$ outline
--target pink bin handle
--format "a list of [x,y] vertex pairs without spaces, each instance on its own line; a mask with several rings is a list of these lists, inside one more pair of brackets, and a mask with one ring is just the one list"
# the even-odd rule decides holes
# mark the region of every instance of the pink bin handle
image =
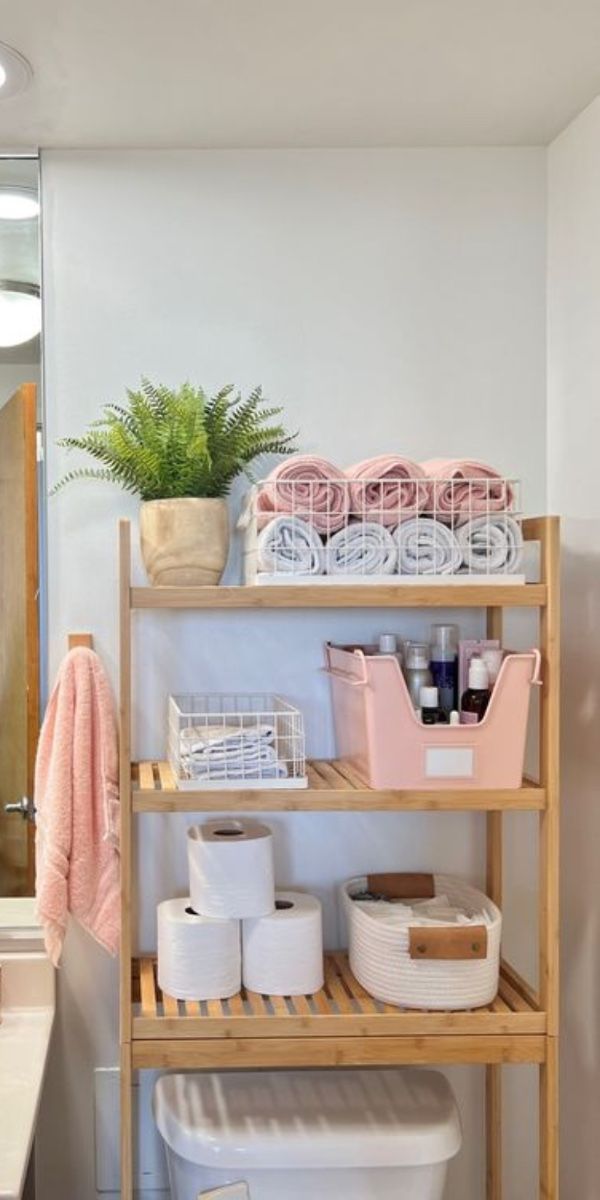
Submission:
[[534,657],[534,667],[532,679],[531,681],[532,685],[541,686],[542,682],[541,673],[542,659],[540,651],[534,648],[531,652]]
[[330,644],[325,644],[325,650],[327,662],[327,666],[320,669],[326,674],[331,677],[341,679],[350,686],[359,687],[368,687],[368,680],[365,657],[362,651],[354,651],[355,655],[360,658],[362,674],[362,678],[354,678],[350,675],[338,669],[331,666]]

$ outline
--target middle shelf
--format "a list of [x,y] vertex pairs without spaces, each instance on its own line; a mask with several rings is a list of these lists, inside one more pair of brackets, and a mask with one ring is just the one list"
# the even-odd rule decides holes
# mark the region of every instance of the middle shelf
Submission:
[[200,812],[231,811],[239,812],[314,811],[536,811],[546,808],[546,789],[542,786],[527,779],[519,789],[500,789],[480,790],[468,789],[403,791],[392,789],[372,789],[348,766],[338,761],[312,760],[308,764],[308,787],[304,789],[268,789],[178,790],[170,765],[163,761],[146,761],[132,764],[132,806],[134,812]]
[[193,1039],[401,1036],[422,1037],[455,1034],[475,1036],[508,1035],[543,1035],[546,1031],[546,1016],[531,989],[509,965],[502,963],[498,997],[487,1007],[465,1011],[426,1011],[414,1009],[400,1009],[373,999],[353,977],[345,951],[326,953],[324,988],[313,996],[265,996],[245,990],[228,1000],[180,1001],[162,993],[157,983],[155,959],[151,956],[134,959],[132,965],[133,1039]]

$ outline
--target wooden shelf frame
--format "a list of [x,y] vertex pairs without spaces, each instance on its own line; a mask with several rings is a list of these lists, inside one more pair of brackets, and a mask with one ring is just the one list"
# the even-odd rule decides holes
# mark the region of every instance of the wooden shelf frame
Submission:
[[463,1012],[402,1009],[376,1001],[367,994],[352,974],[346,952],[328,952],[325,957],[325,985],[315,996],[288,997],[261,995],[245,990],[226,1001],[179,1001],[161,992],[156,976],[156,963],[153,955],[134,960],[132,967],[133,1038],[142,1040],[239,1038],[245,1040],[311,1037],[362,1038],[391,1036],[416,1037],[441,1035],[504,1036],[543,1035],[546,1031],[546,1016],[535,1002],[514,983],[510,967],[502,971],[498,997],[488,1006]]
[[314,584],[194,587],[187,588],[167,587],[135,587],[131,589],[130,602],[133,609],[169,609],[173,610],[206,609],[232,610],[245,609],[350,608],[456,608],[496,606],[538,608],[546,603],[547,596],[545,584],[497,584],[474,583],[455,585],[434,584],[430,585]]
[[234,811],[238,812],[281,811],[542,811],[546,804],[546,791],[540,784],[527,780],[520,789],[488,790],[462,789],[407,791],[371,788],[348,766],[334,760],[309,760],[307,770],[309,786],[305,789],[268,789],[178,790],[170,764],[164,761],[133,763],[132,768],[132,804],[134,813]]
[[[130,524],[120,525],[120,781],[122,816],[122,930],[120,980],[121,1048],[121,1199],[133,1198],[132,1071],[145,1068],[219,1069],[471,1063],[486,1066],[486,1200],[502,1200],[502,1069],[505,1064],[537,1063],[540,1091],[539,1200],[558,1200],[558,806],[559,520],[551,517],[525,520],[524,537],[541,543],[541,583],[526,585],[403,586],[297,586],[182,589],[131,587]],[[483,811],[487,822],[487,892],[501,906],[503,879],[503,813],[511,811],[537,811],[540,853],[539,906],[539,996],[506,962],[502,965],[500,992],[493,1005],[466,1013],[402,1010],[380,1004],[365,994],[352,975],[344,953],[328,955],[326,987],[316,998],[261,997],[244,993],[230,1001],[182,1004],[160,995],[152,958],[133,958],[132,937],[134,813],[217,811]],[[307,791],[177,792],[167,763],[131,763],[131,684],[132,618],[134,609],[176,610],[301,608],[305,607],[487,608],[489,635],[502,638],[504,610],[515,607],[539,609],[543,681],[540,729],[540,780],[513,791],[408,792],[370,789],[338,762],[311,762]]]

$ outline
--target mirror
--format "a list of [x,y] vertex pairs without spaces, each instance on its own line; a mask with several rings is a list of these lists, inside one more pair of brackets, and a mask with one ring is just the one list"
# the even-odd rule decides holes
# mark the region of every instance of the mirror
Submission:
[[41,461],[41,383],[40,206],[39,163],[36,157],[0,157],[0,897],[34,894],[34,829],[32,817],[34,758],[39,725],[40,695],[40,591],[44,589],[39,560],[40,533]]

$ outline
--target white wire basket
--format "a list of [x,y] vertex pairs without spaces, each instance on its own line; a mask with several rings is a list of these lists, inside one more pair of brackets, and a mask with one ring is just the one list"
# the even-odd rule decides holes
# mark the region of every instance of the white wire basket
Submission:
[[257,694],[211,693],[170,696],[168,706],[168,757],[179,788],[183,790],[206,790],[303,788],[307,786],[303,713],[279,696],[267,693]]
[[246,584],[338,583],[458,584],[482,582],[522,583],[523,538],[519,480],[496,476],[464,479],[440,478],[370,479],[366,482],[339,478],[329,481],[297,478],[276,483],[268,479],[257,484],[248,495],[238,526],[244,531],[244,577]]

